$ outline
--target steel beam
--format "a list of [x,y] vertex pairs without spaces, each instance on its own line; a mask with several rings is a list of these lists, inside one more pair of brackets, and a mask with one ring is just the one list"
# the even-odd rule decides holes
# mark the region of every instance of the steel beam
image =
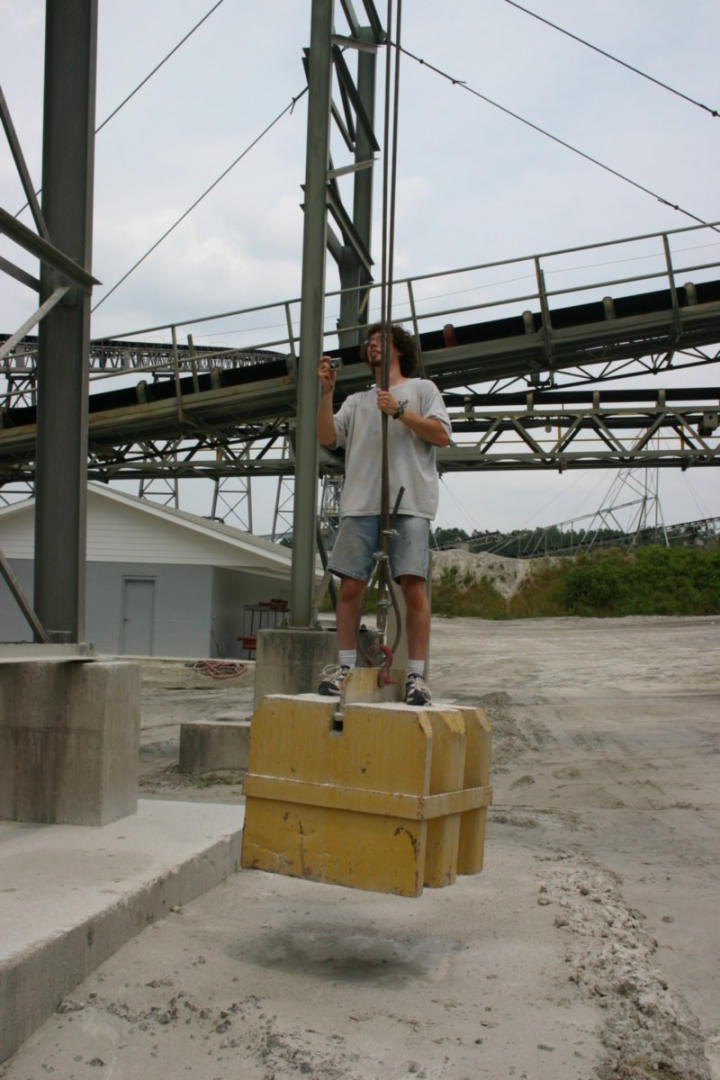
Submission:
[[90,290],[94,284],[100,283],[88,271],[54,243],[50,243],[34,232],[2,208],[0,208],[0,231],[25,250],[32,254],[82,288]]
[[22,185],[35,222],[38,233],[48,241],[49,235],[46,227],[29,172],[4,94],[0,87],[0,116]]
[[[343,327],[354,327],[367,322],[366,310],[364,306],[365,294],[362,287],[370,284],[372,274],[358,257],[354,249],[346,244],[338,262],[341,286],[343,290],[340,303],[339,340],[341,346],[356,345],[359,340],[358,330],[345,331]],[[359,164],[371,159],[377,142],[373,133],[376,85],[376,52],[361,50],[358,55],[357,82],[357,98],[367,123],[358,123],[355,150],[355,161]],[[353,223],[355,232],[367,252],[371,251],[373,168],[364,168],[357,171],[354,178],[353,213]],[[360,28],[357,35],[362,42],[375,45],[376,35],[371,28]]]
[[8,338],[0,347],[0,361],[4,359],[16,345],[22,341],[28,331],[36,326],[44,316],[48,314],[56,304],[62,300],[69,290],[69,286],[58,286],[52,293],[40,306],[38,310],[25,321],[15,334]]
[[318,395],[317,365],[323,350],[325,273],[327,230],[327,178],[329,162],[332,57],[333,0],[312,0],[307,134],[300,346],[297,387],[296,470],[290,617],[290,625],[298,627],[311,627],[312,619],[317,503],[318,450],[316,431]]
[[[90,297],[88,289],[75,287],[42,321],[39,328],[37,462],[35,526],[35,611],[52,638],[80,642],[84,638]],[[62,4],[46,3],[43,169],[43,214],[53,245],[88,275],[91,263],[97,27],[97,0],[64,0]],[[41,276],[41,301],[52,295],[57,284],[56,272],[45,263]]]

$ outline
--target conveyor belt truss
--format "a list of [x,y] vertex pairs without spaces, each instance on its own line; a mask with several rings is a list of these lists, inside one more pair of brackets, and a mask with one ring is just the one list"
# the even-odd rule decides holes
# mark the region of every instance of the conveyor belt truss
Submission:
[[[670,244],[699,242],[698,229],[615,242],[645,260],[654,244],[662,251],[661,266],[636,277],[578,283],[577,273],[564,287],[551,291],[544,285],[555,259],[586,261],[597,246],[404,281],[408,310],[420,344],[423,370],[444,392],[453,418],[454,444],[440,454],[442,470],[615,468],[641,464],[682,468],[718,464],[717,389],[677,389],[678,372],[708,364],[715,383],[720,337],[720,262],[687,262],[674,270]],[[89,432],[90,474],[94,479],[291,474],[294,463],[286,451],[296,419],[297,332],[293,328],[293,300],[279,306],[289,333],[279,339],[227,350],[177,344],[180,326],[152,328],[144,339],[93,342]],[[35,422],[32,342],[27,340],[5,358],[6,397],[0,418],[0,478],[1,482],[33,478]],[[486,276],[529,261],[535,289],[454,308],[435,308],[432,289],[451,291],[448,279],[458,275]],[[327,348],[341,360],[337,399],[367,384],[367,369],[356,346],[332,348],[333,330]],[[607,389],[608,382],[664,373],[676,386],[637,394]],[[322,470],[338,470],[342,462],[325,453]],[[125,385],[97,392],[100,379]]]

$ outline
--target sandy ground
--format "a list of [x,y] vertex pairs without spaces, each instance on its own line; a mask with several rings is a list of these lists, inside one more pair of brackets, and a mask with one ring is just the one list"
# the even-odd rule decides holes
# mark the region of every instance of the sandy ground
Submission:
[[[114,1080],[280,1080],[300,1076],[325,1080],[476,1080],[650,1080],[720,1080],[720,618],[563,619],[490,623],[464,619],[433,622],[433,684],[436,699],[484,704],[493,722],[495,803],[490,812],[484,872],[411,901],[245,871],[139,935],[89,978],[0,1070],[3,1080],[110,1078]],[[241,777],[232,774],[194,782],[176,776],[178,719],[247,712],[252,704],[252,670],[222,684],[175,665],[154,670],[145,683],[141,794],[149,797],[241,799]]]

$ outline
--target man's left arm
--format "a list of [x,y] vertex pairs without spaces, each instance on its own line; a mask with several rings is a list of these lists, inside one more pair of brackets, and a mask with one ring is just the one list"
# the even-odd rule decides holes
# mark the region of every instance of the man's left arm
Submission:
[[426,417],[405,407],[395,421],[403,424],[426,442],[439,447],[447,446],[450,441],[449,435],[440,420],[434,417]]
[[440,411],[445,419],[445,423],[436,415],[425,415],[400,404],[394,395],[389,391],[377,390],[377,402],[380,410],[412,431],[426,442],[439,447],[448,446],[451,436],[450,421],[440,394],[436,387],[432,385],[432,401],[420,403],[428,405],[428,412]]

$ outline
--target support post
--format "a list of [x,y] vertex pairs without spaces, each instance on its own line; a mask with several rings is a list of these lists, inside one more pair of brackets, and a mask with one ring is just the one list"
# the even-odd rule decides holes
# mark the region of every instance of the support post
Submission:
[[293,519],[293,550],[290,619],[291,626],[308,627],[312,625],[317,499],[318,450],[316,431],[316,417],[318,398],[317,364],[323,349],[324,303],[327,221],[327,177],[329,158],[332,56],[331,47],[333,0],[313,0],[312,5],[308,108],[300,344],[297,393],[298,411],[296,442],[295,505]]
[[[359,330],[344,331],[344,327],[354,327],[368,322],[367,307],[362,308],[365,297],[362,287],[370,284],[371,274],[348,244],[343,250],[339,268],[342,289],[353,289],[341,296],[339,337],[341,346],[358,345],[362,336]],[[372,201],[374,168],[364,168],[356,172],[354,180],[353,222],[357,233],[369,253],[371,249]],[[376,52],[363,50],[359,53],[358,60],[357,91],[370,123],[374,123],[376,76]],[[374,147],[370,132],[358,120],[357,127],[355,158],[356,164],[373,158]],[[370,43],[375,41],[371,28],[359,28],[358,37]]]
[[[75,285],[39,325],[35,556],[35,610],[52,637],[79,643],[84,637],[86,526],[87,446],[90,293]],[[43,215],[53,244],[87,271],[91,266],[97,23],[97,0],[66,0],[61,4],[46,4],[45,73],[43,155]],[[57,272],[44,265],[41,277],[41,301],[63,283]]]

